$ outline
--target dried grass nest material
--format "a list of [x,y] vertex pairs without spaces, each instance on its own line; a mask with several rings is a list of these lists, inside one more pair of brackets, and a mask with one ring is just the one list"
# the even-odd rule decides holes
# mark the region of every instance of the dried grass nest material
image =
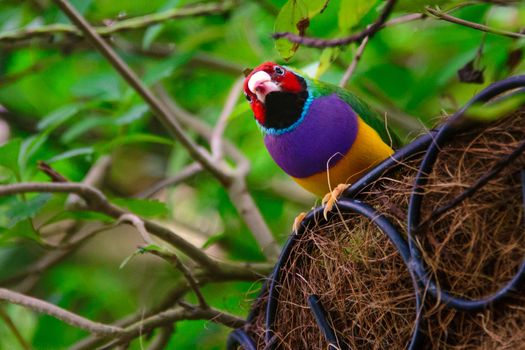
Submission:
[[[335,215],[329,223],[308,229],[295,246],[282,273],[275,329],[278,349],[327,349],[327,343],[316,324],[307,303],[307,296],[314,294],[319,296],[342,348],[361,349],[404,349],[410,340],[416,315],[414,290],[410,276],[399,254],[387,237],[365,218],[354,214]],[[525,169],[525,153],[521,155],[496,177],[472,196],[437,219],[431,219],[416,239],[426,263],[441,287],[454,295],[469,298],[478,298],[496,291],[512,278],[525,255],[525,225],[520,170]],[[473,129],[453,136],[441,152],[426,186],[421,215],[423,221],[432,216],[433,211],[447,203],[473,184],[499,161],[518,147],[525,139],[525,109],[494,124]],[[423,319],[424,349],[525,349],[525,294],[516,292],[511,297],[480,312],[469,313],[447,308],[429,295],[425,298]],[[359,195],[359,199],[369,204],[385,215],[406,236],[406,216],[409,197],[422,154],[418,154],[370,185]],[[266,295],[262,294],[254,306],[255,317],[247,329],[259,349],[264,349]]]

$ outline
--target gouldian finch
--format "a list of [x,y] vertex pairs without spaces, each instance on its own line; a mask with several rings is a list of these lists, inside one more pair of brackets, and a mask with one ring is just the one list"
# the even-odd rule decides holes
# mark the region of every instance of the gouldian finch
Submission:
[[376,114],[362,101],[348,91],[337,86],[312,79],[290,68],[266,61],[248,74],[244,82],[244,90],[246,98],[250,104],[256,121],[263,133],[265,146],[275,162],[302,187],[319,196],[330,192],[340,184],[351,184],[374,166],[391,155],[394,151],[389,145],[391,140],[383,119]]

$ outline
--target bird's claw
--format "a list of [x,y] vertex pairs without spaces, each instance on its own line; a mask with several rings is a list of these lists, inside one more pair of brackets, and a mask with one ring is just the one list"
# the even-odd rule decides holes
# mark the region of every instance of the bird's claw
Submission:
[[293,232],[296,233],[297,233],[300,227],[300,226],[306,215],[306,212],[301,212],[300,214],[295,217],[293,225]]
[[333,208],[337,201],[341,195],[350,185],[348,184],[340,184],[336,186],[337,187],[330,192],[329,192],[323,197],[322,202],[322,203],[325,207],[323,211],[323,215],[326,221],[327,219],[328,221],[328,214]]

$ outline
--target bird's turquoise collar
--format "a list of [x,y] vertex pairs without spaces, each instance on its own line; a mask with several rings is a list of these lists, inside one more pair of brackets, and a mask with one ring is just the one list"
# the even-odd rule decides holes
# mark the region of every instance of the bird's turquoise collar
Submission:
[[263,133],[269,135],[273,135],[275,136],[285,134],[290,132],[297,128],[303,121],[305,119],[311,104],[314,98],[312,92],[313,91],[308,80],[305,79],[307,85],[308,97],[304,104],[302,112],[300,118],[294,123],[288,127],[283,129],[267,128],[258,123],[257,124]]

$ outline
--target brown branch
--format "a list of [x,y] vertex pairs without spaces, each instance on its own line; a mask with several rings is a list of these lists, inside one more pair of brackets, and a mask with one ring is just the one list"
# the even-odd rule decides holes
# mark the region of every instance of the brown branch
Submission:
[[343,38],[331,39],[325,39],[303,36],[288,32],[281,32],[272,34],[274,39],[287,39],[288,41],[310,47],[321,48],[344,46],[354,42],[360,42],[366,37],[370,38],[381,29],[383,25],[392,11],[397,0],[387,0],[385,7],[375,22],[360,32]]
[[[121,21],[115,22],[108,26],[104,26],[94,27],[95,32],[103,36],[108,36],[118,32],[140,29],[157,24],[176,19],[225,13],[234,7],[236,1],[222,1],[222,2],[207,4],[202,4],[175,9],[171,9],[166,11],[127,19]],[[2,33],[0,35],[0,42],[10,42],[23,41],[38,37],[48,37],[60,34],[80,38],[85,34],[74,26],[63,24],[53,24],[44,26],[27,28],[19,30]]]
[[358,63],[361,58],[364,51],[369,40],[369,37],[365,37],[358,48],[351,63],[348,67],[343,76],[339,84],[340,87],[344,87],[346,86]]
[[30,345],[24,338],[16,326],[11,318],[4,309],[3,307],[0,307],[0,318],[11,331],[19,343],[21,347],[25,350],[31,350],[32,348]]
[[245,78],[240,78],[235,81],[231,88],[225,104],[216,124],[212,132],[210,139],[210,144],[212,155],[216,160],[221,160],[223,157],[223,136],[229,117],[233,111],[242,90],[242,86]]
[[230,183],[231,179],[225,171],[215,164],[212,158],[186,134],[168,109],[160,102],[131,69],[113,49],[93,28],[79,12],[66,0],[53,0],[69,18],[83,33],[88,41],[98,50],[126,81],[142,98],[149,106],[154,114],[167,129],[171,133],[177,138],[195,160],[202,164],[204,168],[214,175],[221,183],[226,184]]
[[[231,328],[236,328],[241,327],[245,324],[245,320],[225,312],[212,308],[205,309],[195,306],[191,306],[185,303],[186,307],[178,307],[168,310],[162,312],[138,322],[126,329],[124,334],[119,336],[114,340],[100,348],[101,350],[106,349],[110,349],[120,344],[128,342],[138,337],[142,334],[148,333],[154,329],[161,328],[182,320],[208,320],[225,326]],[[78,347],[74,349],[80,350]]]
[[138,77],[129,67],[89,24],[70,4],[67,0],[53,0],[86,36],[89,41],[99,50],[128,83],[148,104],[156,116],[187,150],[193,159],[197,161],[219,181],[223,186],[227,188],[238,210],[268,258],[275,259],[279,253],[279,249],[269,229],[255,205],[253,199],[247,198],[248,194],[244,183],[238,182],[238,176],[229,172],[227,168],[221,163],[216,162],[213,156],[199,146],[185,133],[171,111],[155,97],[151,91],[140,81]]
[[148,347],[147,350],[161,350],[165,348],[169,342],[173,333],[174,329],[173,325],[168,325],[168,326],[161,328],[158,333],[156,337],[151,343]]
[[[127,212],[109,202],[102,192],[95,188],[81,184],[75,183],[20,183],[8,185],[0,186],[0,196],[12,195],[31,192],[58,193],[73,193],[78,195],[86,201],[88,207],[92,210],[100,212],[112,217],[118,219]],[[160,225],[150,221],[145,220],[144,223],[147,230],[158,237],[171,244],[204,267],[208,268],[212,271],[217,270],[217,263],[200,249],[168,229]]]
[[28,296],[2,288],[0,288],[0,300],[3,300],[26,307],[34,311],[47,314],[75,327],[88,331],[91,333],[99,335],[113,336],[126,333],[123,328],[97,323],[49,303],[39,299]]
[[148,252],[163,259],[172,265],[181,272],[187,281],[190,287],[194,292],[199,302],[200,307],[204,309],[209,308],[209,306],[206,301],[201,291],[198,283],[192,273],[182,262],[176,254],[170,253],[166,251],[154,250],[148,250]]
[[476,30],[488,33],[510,37],[519,39],[521,38],[525,38],[525,34],[521,33],[517,33],[491,27],[477,23],[464,20],[450,15],[444,12],[428,7],[424,8],[429,14],[438,19],[444,20],[453,23],[468,27]]
[[136,197],[141,198],[150,198],[158,192],[167,187],[174,186],[183,182],[197,174],[203,170],[201,165],[198,163],[192,163],[181,170],[173,176],[165,179],[158,182],[152,186],[139,193]]
[[[249,162],[234,145],[224,140],[223,145],[225,151],[236,163],[236,168],[231,172],[232,178],[232,182],[225,186],[232,202],[239,214],[253,234],[266,256],[274,261],[279,254],[279,247],[273,238],[272,234],[263,218],[247,188],[246,181],[246,177],[250,167]],[[204,137],[210,140],[213,134],[213,130],[208,126],[197,118],[180,107],[169,97],[163,88],[158,87],[156,90],[164,103],[180,121],[196,131]]]

